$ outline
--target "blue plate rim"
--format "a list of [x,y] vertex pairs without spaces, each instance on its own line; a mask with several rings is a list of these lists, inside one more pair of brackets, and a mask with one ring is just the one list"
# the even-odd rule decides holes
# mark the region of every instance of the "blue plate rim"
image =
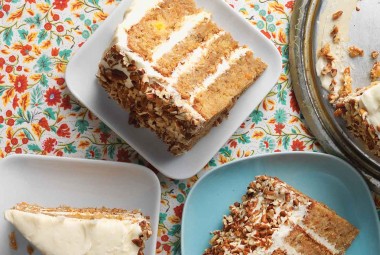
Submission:
[[[249,157],[245,158],[237,159],[222,165],[218,166],[201,176],[194,185],[187,196],[185,204],[183,210],[182,220],[182,224],[184,224],[187,213],[189,205],[188,201],[197,187],[206,177],[231,165],[236,164],[242,161],[250,160],[254,160],[259,158],[284,156],[305,155],[309,155],[328,158],[339,162],[346,166],[348,170],[357,177],[360,184],[364,187],[366,195],[370,198],[370,203],[371,211],[377,218],[377,213],[375,205],[370,191],[368,186],[363,177],[355,168],[344,160],[338,157],[329,154],[318,152],[309,152],[293,151],[288,152],[278,152],[270,154],[262,154]],[[181,254],[185,254],[184,245],[185,233],[183,225],[181,227]],[[378,219],[375,224],[380,233],[380,222]]]

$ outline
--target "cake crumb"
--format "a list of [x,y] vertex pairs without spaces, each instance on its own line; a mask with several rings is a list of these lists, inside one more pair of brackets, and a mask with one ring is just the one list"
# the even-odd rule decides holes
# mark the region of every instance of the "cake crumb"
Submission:
[[351,46],[348,48],[349,54],[349,56],[352,58],[356,58],[354,57],[362,56],[360,57],[364,56],[364,50],[363,50],[356,46]]
[[370,76],[372,81],[374,81],[378,79],[379,77],[380,79],[380,62],[375,62],[370,72]]
[[344,11],[339,11],[335,13],[332,15],[332,18],[334,21],[338,19],[342,16],[343,12]]
[[335,24],[331,32],[330,33],[331,37],[333,38],[333,42],[336,44],[340,42],[340,39],[338,35],[339,29]]
[[334,58],[330,53],[330,46],[329,44],[325,44],[320,50],[317,56],[325,59],[327,63],[326,64],[321,71],[321,75],[325,75],[329,74],[332,76],[330,77],[335,77],[337,74],[337,69],[335,68],[333,68],[333,64]]
[[379,52],[377,51],[373,51],[371,54],[372,59],[376,59],[379,55]]
[[339,92],[339,96],[341,97],[345,97],[346,96],[352,92],[352,79],[351,74],[350,67],[346,67],[343,73],[342,82],[343,84]]
[[9,245],[11,249],[16,251],[18,248],[17,240],[16,239],[16,235],[14,231],[10,233],[9,236]]
[[356,11],[360,11],[360,9],[357,5],[356,7]]
[[32,255],[34,252],[34,248],[29,244],[28,243],[27,250],[28,255]]

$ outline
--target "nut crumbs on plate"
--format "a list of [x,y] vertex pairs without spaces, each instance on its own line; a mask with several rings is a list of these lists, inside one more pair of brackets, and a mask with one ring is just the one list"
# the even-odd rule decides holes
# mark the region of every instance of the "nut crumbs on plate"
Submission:
[[9,235],[9,245],[12,250],[17,250],[18,248],[18,246],[15,233],[13,230]]
[[34,252],[34,248],[29,244],[28,243],[27,249],[28,255],[32,255]]
[[360,48],[356,46],[351,46],[348,48],[349,54],[349,56],[352,58],[360,56],[362,56],[360,57],[364,56],[364,50],[363,50]]
[[370,72],[370,77],[372,81],[376,81],[379,77],[380,79],[380,62],[375,62]]
[[332,18],[334,21],[338,19],[342,16],[343,12],[344,11],[339,11],[335,13],[332,15]]
[[371,54],[372,59],[376,59],[379,55],[379,52],[377,51],[372,51]]

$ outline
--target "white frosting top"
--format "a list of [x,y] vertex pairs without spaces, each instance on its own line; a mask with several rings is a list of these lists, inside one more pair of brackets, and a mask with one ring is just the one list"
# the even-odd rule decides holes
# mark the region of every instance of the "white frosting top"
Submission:
[[380,127],[380,83],[375,84],[377,85],[374,84],[365,91],[360,98],[360,105],[366,109],[368,113],[367,116],[368,123],[373,125],[375,128],[378,134],[380,134],[376,127]]
[[40,250],[43,254],[50,255],[116,255],[120,254],[137,255],[139,248],[131,240],[138,238],[142,233],[141,229],[138,223],[133,223],[127,220],[101,219],[94,219],[96,220],[70,218],[62,216],[51,216],[43,214],[36,214],[12,209],[5,212],[5,218],[10,222],[22,233],[25,238]]

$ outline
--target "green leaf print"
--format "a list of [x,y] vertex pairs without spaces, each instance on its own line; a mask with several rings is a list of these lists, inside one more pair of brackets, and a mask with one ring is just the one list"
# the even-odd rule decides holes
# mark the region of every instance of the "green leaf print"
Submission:
[[22,30],[18,30],[18,33],[21,39],[24,40],[25,40],[29,33],[30,32],[24,29],[20,29]]
[[40,31],[37,37],[38,38],[38,42],[39,44],[46,38],[48,34],[46,30],[45,31],[44,29]]
[[79,132],[82,134],[86,131],[87,131],[89,124],[90,123],[86,120],[78,120],[75,125],[75,127],[77,127]]
[[41,152],[42,151],[40,147],[36,144],[29,144],[28,147],[29,150],[36,152]]
[[8,28],[4,30],[3,35],[3,39],[8,46],[12,45],[11,44],[11,41],[13,37],[13,33],[12,28]]
[[45,116],[50,119],[55,120],[56,120],[55,113],[52,108],[46,108],[43,113],[44,113]]

